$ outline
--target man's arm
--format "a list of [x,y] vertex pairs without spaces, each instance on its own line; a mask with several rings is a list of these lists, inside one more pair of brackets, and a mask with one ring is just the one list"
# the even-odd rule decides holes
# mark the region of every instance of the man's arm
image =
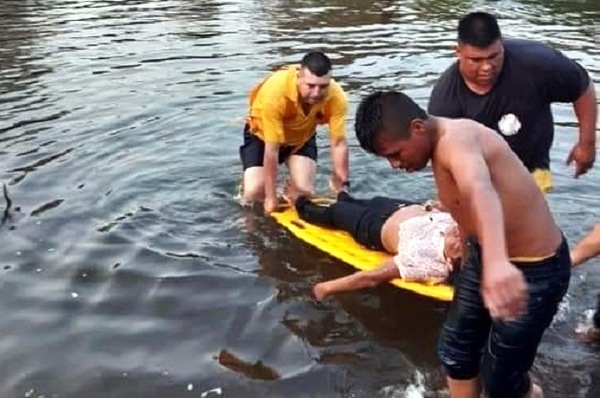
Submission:
[[337,191],[342,188],[342,184],[348,181],[349,173],[348,147],[346,137],[346,122],[348,110],[348,103],[346,95],[341,87],[335,83],[331,84],[332,95],[328,105],[330,141],[331,151],[332,171],[332,176],[330,182],[333,189]]
[[503,210],[500,199],[492,183],[487,163],[482,149],[476,135],[465,136],[445,140],[445,148],[439,148],[438,152],[443,154],[442,162],[453,178],[459,192],[461,205],[469,205],[468,216],[474,219],[477,236],[482,249],[482,294],[484,302],[492,317],[503,319],[511,319],[521,314],[526,304],[526,287],[522,273],[509,261],[506,245]]
[[263,162],[265,183],[264,187],[265,191],[264,212],[268,214],[275,210],[277,205],[277,199],[276,186],[278,166],[279,146],[277,143],[265,142],[265,148]]
[[576,245],[571,251],[572,266],[577,266],[594,257],[600,255],[600,224],[596,224],[592,231],[589,232],[583,239],[579,241]]
[[[489,170],[479,143],[474,138],[468,142],[461,142],[457,140],[453,143],[448,143],[453,149],[447,148],[448,168],[458,188],[461,203],[470,204],[469,216],[474,217],[477,236],[482,247],[482,259],[484,264],[499,261],[508,261],[505,236],[503,210],[498,194],[492,184]],[[450,152],[456,153],[453,157]],[[456,156],[459,152],[461,156]]]
[[555,49],[539,44],[530,54],[535,54],[530,60],[530,75],[537,80],[538,91],[545,94],[546,100],[551,103],[556,102],[572,103],[579,123],[579,139],[570,152],[567,159],[567,165],[574,160],[576,164],[575,177],[585,173],[593,166],[595,159],[595,133],[597,113],[594,84],[585,68],[577,62]]
[[595,161],[596,149],[596,136],[595,131],[597,119],[597,112],[595,88],[591,78],[588,87],[573,104],[574,110],[579,123],[579,140],[572,150],[567,160],[567,164],[571,163],[574,159],[576,163],[575,177],[585,173],[592,167]]
[[265,193],[264,210],[267,214],[275,210],[277,205],[276,183],[277,179],[279,150],[280,145],[284,140],[283,111],[285,104],[281,101],[274,101],[265,105],[262,113],[263,135],[265,146],[263,161],[264,175],[264,187]]
[[334,138],[332,137],[330,142],[331,146],[331,154],[333,170],[333,177],[332,182],[336,190],[342,188],[341,186],[343,183],[348,181],[349,175],[348,149],[347,140],[344,138]]
[[579,142],[591,145],[595,148],[596,136],[595,132],[597,117],[596,94],[593,81],[590,79],[588,87],[573,104],[575,112],[579,122],[579,127],[580,133]]
[[400,276],[398,268],[392,258],[382,263],[375,269],[360,271],[347,276],[316,284],[313,289],[313,292],[317,301],[321,301],[332,294],[357,290],[365,288],[371,288]]

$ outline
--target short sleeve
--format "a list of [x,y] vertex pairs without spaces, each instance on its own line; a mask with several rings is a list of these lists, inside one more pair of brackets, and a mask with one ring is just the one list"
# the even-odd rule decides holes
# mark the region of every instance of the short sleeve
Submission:
[[538,77],[539,85],[539,89],[543,96],[550,102],[575,102],[589,86],[590,79],[588,73],[580,64],[566,56],[557,50],[548,48],[547,52],[541,62],[536,62],[536,72],[533,74]]
[[346,123],[348,111],[348,102],[346,94],[338,84],[334,82],[335,87],[331,87],[334,91],[327,104],[329,117],[328,123],[331,137],[333,139],[340,139],[346,137]]
[[428,105],[428,113],[435,116],[447,117],[451,117],[455,118],[464,116],[461,111],[460,106],[460,102],[457,97],[458,96],[456,87],[458,76],[458,69],[456,64],[454,64],[445,71],[435,84],[431,92]]
[[262,135],[265,142],[270,143],[281,144],[285,142],[283,123],[284,105],[281,101],[272,101],[264,104],[260,112],[261,119],[262,123],[261,127],[262,131]]

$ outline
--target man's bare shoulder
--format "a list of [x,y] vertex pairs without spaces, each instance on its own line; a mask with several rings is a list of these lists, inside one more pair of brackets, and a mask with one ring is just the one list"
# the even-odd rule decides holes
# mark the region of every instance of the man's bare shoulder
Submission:
[[438,118],[441,133],[438,142],[438,146],[444,149],[444,153],[452,155],[457,152],[469,153],[482,151],[491,143],[497,141],[503,141],[495,131],[476,121],[469,119]]
[[438,124],[440,133],[438,139],[436,151],[440,160],[444,159],[447,160],[459,155],[477,151],[480,145],[479,141],[480,127],[485,127],[469,119],[460,119],[438,118]]
[[487,134],[494,131],[493,130],[478,122],[474,120],[466,118],[440,118],[441,122],[445,125],[445,130],[447,130],[456,133],[460,133],[462,137],[469,138],[474,138],[482,134]]

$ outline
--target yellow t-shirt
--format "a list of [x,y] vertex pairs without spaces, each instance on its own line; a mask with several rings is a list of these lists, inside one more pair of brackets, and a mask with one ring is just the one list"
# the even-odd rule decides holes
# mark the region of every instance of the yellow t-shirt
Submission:
[[348,101],[345,93],[339,84],[332,79],[329,86],[327,96],[321,101],[311,106],[309,113],[305,115],[298,97],[297,81],[298,65],[290,65],[273,73],[253,88],[249,96],[250,104],[250,110],[248,120],[251,132],[266,142],[289,146],[300,147],[312,137],[318,124],[328,124],[331,138],[344,138],[346,133],[345,123],[348,110]]

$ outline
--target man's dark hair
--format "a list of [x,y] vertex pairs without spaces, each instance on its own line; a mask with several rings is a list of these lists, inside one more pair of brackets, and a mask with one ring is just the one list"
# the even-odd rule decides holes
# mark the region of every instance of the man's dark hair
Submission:
[[472,12],[460,19],[458,26],[458,40],[461,44],[470,45],[479,48],[486,48],[501,38],[501,32],[496,18],[494,15],[484,12]]
[[323,76],[330,72],[332,68],[331,60],[324,53],[317,51],[312,51],[303,56],[301,63],[301,67],[306,68],[313,74],[319,77]]
[[389,134],[396,138],[403,139],[409,138],[410,134],[410,124],[415,119],[419,119],[426,120],[428,116],[424,110],[409,97],[401,92],[395,91],[376,91],[361,100],[356,112],[355,121],[355,133],[361,147],[366,151],[377,155],[376,145],[377,139],[382,133]]

